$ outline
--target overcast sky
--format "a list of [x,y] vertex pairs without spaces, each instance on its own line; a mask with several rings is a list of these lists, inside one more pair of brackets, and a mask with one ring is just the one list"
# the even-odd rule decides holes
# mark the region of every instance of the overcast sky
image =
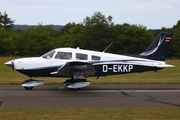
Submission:
[[70,22],[81,23],[87,16],[91,17],[95,11],[103,12],[101,13],[107,17],[111,16],[113,17],[112,21],[116,24],[121,24],[125,23],[134,24],[139,24],[145,26],[149,29],[160,29],[161,27],[165,27],[170,28],[177,23],[178,20],[180,20],[180,0],[0,0],[0,12],[3,14],[5,10],[11,19],[15,20],[15,24],[38,25],[38,23],[42,23],[43,25],[47,25],[51,24],[56,25],[64,25]]

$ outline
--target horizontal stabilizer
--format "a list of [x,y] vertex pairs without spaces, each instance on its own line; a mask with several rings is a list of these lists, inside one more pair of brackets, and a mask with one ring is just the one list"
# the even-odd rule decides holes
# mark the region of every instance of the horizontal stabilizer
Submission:
[[152,65],[159,68],[163,68],[176,67],[173,65],[165,64],[161,65],[163,64],[154,64]]

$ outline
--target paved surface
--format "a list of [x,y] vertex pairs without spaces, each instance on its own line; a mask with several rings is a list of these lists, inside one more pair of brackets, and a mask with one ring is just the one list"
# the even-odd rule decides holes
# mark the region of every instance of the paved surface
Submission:
[[50,85],[46,85],[37,87],[32,90],[28,91],[21,87],[22,86],[14,85],[2,86],[1,84],[0,89],[0,108],[90,108],[95,107],[108,108],[128,108],[141,107],[139,108],[146,107],[167,107],[165,108],[171,107],[176,108],[180,107],[180,85],[91,85],[78,91],[72,91],[60,85],[58,86]]

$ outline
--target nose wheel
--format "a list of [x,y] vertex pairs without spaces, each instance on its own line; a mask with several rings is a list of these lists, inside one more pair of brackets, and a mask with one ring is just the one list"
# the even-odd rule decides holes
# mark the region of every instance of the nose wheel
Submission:
[[31,90],[35,87],[23,87],[27,90]]

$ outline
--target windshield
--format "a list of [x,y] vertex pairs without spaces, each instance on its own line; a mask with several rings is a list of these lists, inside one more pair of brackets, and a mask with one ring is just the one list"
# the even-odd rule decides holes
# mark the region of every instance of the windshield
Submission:
[[42,57],[46,59],[48,59],[52,58],[55,52],[55,50],[51,50],[53,51],[50,51],[41,56]]

